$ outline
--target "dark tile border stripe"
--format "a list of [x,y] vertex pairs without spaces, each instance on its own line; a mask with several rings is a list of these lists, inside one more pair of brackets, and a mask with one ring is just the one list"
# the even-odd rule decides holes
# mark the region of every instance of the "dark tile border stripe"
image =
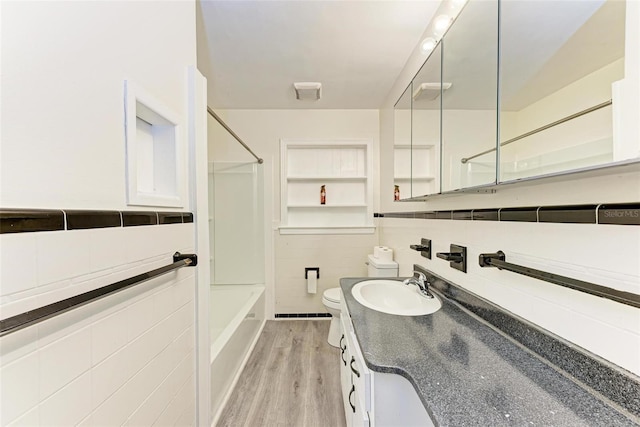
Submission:
[[538,221],[541,222],[564,223],[587,223],[596,224],[596,211],[597,205],[576,205],[574,206],[555,206],[541,207],[538,211]]
[[158,217],[156,212],[138,212],[128,211],[122,213],[123,219],[123,226],[126,227],[133,226],[156,225],[158,224]]
[[25,209],[0,209],[0,234],[27,232],[52,231],[65,230],[65,218],[63,210],[47,210]]
[[453,211],[452,215],[452,219],[457,220],[472,220],[472,211],[470,210],[461,210],[457,211]]
[[419,265],[414,264],[414,270],[424,272],[432,286],[446,296],[481,318],[528,349],[580,382],[636,416],[640,416],[640,379],[631,373],[604,361],[586,351],[539,327],[450,282]]
[[424,219],[436,219],[436,212],[416,212],[415,214],[415,218]]
[[472,212],[472,220],[495,221],[499,221],[499,209],[481,209],[475,210],[475,208]]
[[183,217],[181,212],[158,212],[158,223],[161,224],[171,224],[182,223],[183,221]]
[[456,210],[404,212],[374,213],[374,217],[385,218],[426,219],[451,219],[458,220],[520,222],[560,223],[589,224],[640,225],[640,202],[612,204],[592,204],[548,206],[491,208]]
[[194,217],[193,213],[182,213],[183,221],[183,223],[193,223],[194,221]]
[[537,212],[538,208],[536,207],[526,207],[524,208],[505,208],[499,210],[499,220],[502,221],[538,222]]
[[451,220],[452,218],[452,211],[436,211],[435,214],[435,219],[444,219]]
[[597,212],[599,224],[612,224],[635,225],[640,225],[640,203],[629,203],[627,204],[605,204],[599,206]]
[[0,234],[47,231],[77,230],[114,227],[123,227],[168,224],[194,223],[194,214],[190,212],[124,211],[86,210],[56,210],[34,209],[0,208]]
[[122,227],[121,213],[118,211],[92,211],[70,210],[66,210],[65,212],[67,223],[67,230],[100,228],[115,227]]
[[330,313],[277,313],[279,314],[275,314],[275,318],[325,318],[332,317]]

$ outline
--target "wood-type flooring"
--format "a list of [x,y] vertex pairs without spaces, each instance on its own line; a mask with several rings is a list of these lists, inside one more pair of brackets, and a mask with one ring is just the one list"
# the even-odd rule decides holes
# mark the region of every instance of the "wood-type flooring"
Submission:
[[339,356],[339,349],[328,345],[327,339],[330,322],[325,320],[289,320],[285,321],[267,321],[244,370],[217,423],[217,427],[346,427],[340,387]]

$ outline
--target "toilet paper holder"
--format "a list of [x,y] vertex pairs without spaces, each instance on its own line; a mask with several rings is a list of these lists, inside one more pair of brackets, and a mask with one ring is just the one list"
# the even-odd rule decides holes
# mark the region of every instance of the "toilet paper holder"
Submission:
[[319,272],[319,267],[306,267],[305,270],[305,279],[308,279],[308,272],[310,271],[314,271],[316,272],[316,276],[319,280],[320,277]]

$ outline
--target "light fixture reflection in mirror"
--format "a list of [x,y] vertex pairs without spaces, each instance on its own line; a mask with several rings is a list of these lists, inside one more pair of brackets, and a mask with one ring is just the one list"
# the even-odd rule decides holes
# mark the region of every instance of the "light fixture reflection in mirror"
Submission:
[[447,30],[453,21],[452,17],[448,15],[439,15],[434,22],[434,28],[433,32],[438,36],[442,36]]
[[427,54],[431,52],[435,47],[437,45],[437,41],[435,39],[431,37],[426,37],[421,44],[421,49],[422,53]]
[[438,9],[438,10],[435,18],[430,22],[424,34],[428,36],[420,42],[420,50],[422,54],[427,56],[432,52],[466,4],[468,0],[444,0]]

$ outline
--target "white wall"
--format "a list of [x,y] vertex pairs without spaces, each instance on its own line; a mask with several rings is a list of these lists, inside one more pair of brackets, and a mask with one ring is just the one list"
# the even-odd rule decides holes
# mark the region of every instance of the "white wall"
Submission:
[[[180,115],[181,125],[187,126],[187,66],[195,63],[195,2],[34,2],[4,1],[0,3],[2,40],[1,86],[0,207],[126,210],[124,117],[123,80],[133,80]],[[195,269],[184,269],[4,337],[0,341],[0,424],[5,425],[166,425],[195,423],[195,360],[194,307]],[[168,264],[174,251],[194,251],[194,224],[175,224],[139,227],[10,234],[0,234],[0,316],[4,318]]]
[[[371,138],[374,142],[374,153],[378,152],[379,123],[377,110],[227,110],[219,112],[227,123],[259,156],[264,158],[266,251],[267,303],[268,312],[273,306],[273,313],[316,313],[325,311],[321,301],[322,293],[325,289],[338,286],[339,277],[367,275],[364,262],[377,241],[377,234],[361,235],[312,236],[280,235],[277,229],[280,217],[280,138],[300,139],[309,138],[341,139],[346,138]],[[251,156],[211,118],[209,124],[209,161],[251,161]],[[307,295],[304,275],[304,267],[321,267],[317,295]],[[374,157],[374,171],[378,171],[378,158]],[[378,176],[374,173],[374,187],[378,188]],[[377,197],[373,203],[377,209]]]
[[186,126],[186,65],[195,65],[195,9],[192,1],[150,3],[143,1],[111,2],[36,2],[2,1],[2,109],[0,191],[0,205],[4,207],[58,207],[92,209],[119,209],[125,207],[124,108],[124,79],[131,79],[179,115]]
[[[640,374],[640,310],[635,308],[506,271],[478,267],[478,254],[501,250],[506,253],[507,261],[630,292],[640,293],[640,227],[624,225],[565,224],[399,219],[379,219],[380,244],[394,248],[401,275],[410,275],[414,262],[534,323],[636,374]],[[501,189],[494,195],[464,195],[425,203],[422,210],[434,210],[592,203],[637,202],[640,198],[640,173],[617,173],[585,179],[568,179],[558,182]],[[448,252],[450,243],[466,246],[468,251],[468,270],[466,274],[450,268],[447,262],[435,257],[435,252]],[[429,261],[408,248],[410,244],[419,243],[421,237],[432,239],[434,257]]]

